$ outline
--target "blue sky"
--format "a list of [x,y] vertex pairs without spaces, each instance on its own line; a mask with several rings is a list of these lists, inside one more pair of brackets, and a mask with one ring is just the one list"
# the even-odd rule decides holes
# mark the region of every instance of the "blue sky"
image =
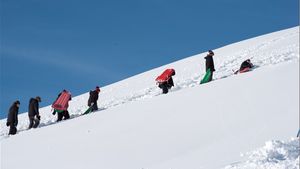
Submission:
[[29,99],[38,95],[42,97],[41,107],[51,104],[62,89],[69,89],[74,96],[84,93],[92,89],[97,85],[104,86],[145,71],[180,59],[235,42],[260,35],[292,27],[299,25],[299,0],[293,0],[167,0],[63,0],[1,0],[0,8],[1,18],[0,32],[1,48],[1,81],[0,118],[4,118],[12,102],[18,98],[21,102],[20,112],[27,112]]

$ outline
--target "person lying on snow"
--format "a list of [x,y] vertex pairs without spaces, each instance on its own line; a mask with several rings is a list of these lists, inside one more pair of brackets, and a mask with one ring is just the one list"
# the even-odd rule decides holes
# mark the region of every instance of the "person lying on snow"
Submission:
[[158,87],[162,89],[163,93],[164,94],[168,93],[168,90],[171,89],[172,86],[174,86],[174,83],[172,77],[173,76],[175,75],[175,70],[173,69],[166,69],[161,75],[156,78],[156,82],[158,83]]
[[255,66],[252,64],[250,59],[248,59],[243,62],[242,63],[239,70],[236,71],[235,74],[239,73],[243,73],[248,71]]

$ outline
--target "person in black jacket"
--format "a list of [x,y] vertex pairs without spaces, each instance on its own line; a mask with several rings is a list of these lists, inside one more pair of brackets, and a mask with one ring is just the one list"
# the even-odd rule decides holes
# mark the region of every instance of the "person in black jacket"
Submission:
[[18,122],[18,114],[20,103],[18,100],[14,102],[10,108],[9,111],[7,119],[7,121],[6,125],[9,126],[10,126],[9,135],[13,135],[17,133],[17,127],[16,129]]
[[[239,70],[235,71],[234,74],[236,74],[246,72],[250,70],[250,69],[254,67],[255,66],[251,63],[250,59],[246,59],[248,60],[243,61],[241,65]],[[249,69],[246,69],[247,68]]]
[[251,63],[250,59],[248,59],[246,60],[242,63],[240,67],[240,71],[241,71],[246,68],[253,68],[253,64]]
[[[169,89],[171,89],[174,85],[174,83],[171,75],[170,77],[166,82],[160,83],[158,87],[162,89],[163,90],[163,94],[167,94]],[[175,75],[175,71],[174,74],[172,75]]]
[[97,101],[99,96],[100,90],[99,86],[96,86],[96,89],[94,91],[90,91],[89,93],[90,95],[88,101],[88,105],[89,107],[92,106],[91,112],[98,110],[98,108]]
[[215,53],[211,50],[209,50],[207,56],[205,57],[206,61],[206,70],[207,72],[209,68],[211,72],[211,75],[209,79],[209,81],[211,81],[213,77],[213,72],[215,71],[213,58],[214,54]]
[[41,102],[41,98],[38,96],[35,98],[31,98],[29,102],[29,107],[28,111],[29,121],[30,121],[29,128],[27,129],[31,129],[33,126],[33,128],[37,128],[40,122],[39,107],[39,102]]

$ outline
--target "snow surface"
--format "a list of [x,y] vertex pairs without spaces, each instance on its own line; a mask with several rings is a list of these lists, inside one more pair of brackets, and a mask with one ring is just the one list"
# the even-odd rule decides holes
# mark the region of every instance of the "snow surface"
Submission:
[[283,169],[287,168],[290,169],[294,169],[299,168],[299,150],[300,152],[299,144],[299,140],[294,138],[286,142],[282,141],[275,140],[277,141],[267,141],[264,147],[254,151],[246,154],[247,157],[248,155],[248,160],[244,162],[237,163],[226,167],[225,169],[237,169],[241,168],[246,169],[265,169],[269,168],[276,169]]
[[[72,119],[58,123],[54,122],[57,117],[52,115],[50,106],[40,109],[42,118],[41,125],[38,129],[27,130],[29,122],[26,114],[19,115],[19,133],[14,136],[7,136],[8,130],[5,125],[5,120],[0,120],[1,128],[0,134],[1,144],[1,168],[5,169],[36,168],[50,169],[54,168],[71,169],[93,168],[114,169],[158,169],[249,168],[299,168],[299,141],[294,138],[298,131],[299,107],[299,26],[233,44],[214,50],[215,54],[214,58],[216,70],[214,74],[214,81],[200,86],[199,81],[204,74],[206,53],[199,54],[146,72],[105,87],[101,88],[98,104],[101,110],[85,116],[80,116],[87,107],[88,93],[76,97],[71,101],[69,110]],[[161,95],[161,91],[156,85],[154,80],[165,68],[173,68],[177,71],[174,78],[175,86],[167,95]],[[232,70],[238,69],[241,63],[247,58],[251,59],[256,67],[253,71],[244,74],[234,75]],[[263,145],[266,141],[266,146],[260,149]],[[253,151],[245,155],[239,155]]]

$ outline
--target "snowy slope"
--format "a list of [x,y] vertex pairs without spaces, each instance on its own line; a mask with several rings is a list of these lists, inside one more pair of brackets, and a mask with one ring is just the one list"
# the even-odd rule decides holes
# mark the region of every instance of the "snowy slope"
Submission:
[[243,154],[241,155],[243,156],[247,156],[247,160],[242,162],[235,163],[228,166],[224,169],[237,169],[241,168],[246,169],[264,169],[268,168],[273,169],[294,169],[299,168],[299,154],[300,150],[299,145],[299,140],[294,138],[291,139],[287,141],[281,141],[275,140],[266,142],[265,146],[254,151]]
[[[73,99],[69,109],[73,119],[56,124],[49,107],[41,108],[42,122],[40,129],[25,131],[28,125],[28,120],[26,114],[19,116],[19,134],[8,138],[4,120],[1,121],[1,166],[5,169],[17,169],[23,166],[31,166],[31,168],[61,168],[65,169],[94,168],[112,169],[123,168],[134,169],[185,168],[218,168],[247,166],[248,163],[246,157],[240,157],[240,153],[246,153],[263,146],[267,140],[288,140],[295,135],[298,129],[299,93],[299,27],[289,29],[258,37],[223,47],[215,50],[215,81],[204,85],[198,85],[200,79],[204,73],[204,53],[181,60],[138,75],[103,88],[99,100],[99,106],[102,110],[92,114],[78,117],[86,108],[88,94],[84,94]],[[154,78],[166,68],[173,68],[177,71],[174,80],[176,87],[167,95],[160,95],[161,91],[155,86]],[[236,70],[242,61],[250,57],[257,67],[254,71],[244,74],[234,76],[232,70]],[[289,164],[293,165],[298,161],[292,160]],[[40,152],[41,155],[36,156],[36,152]]]

